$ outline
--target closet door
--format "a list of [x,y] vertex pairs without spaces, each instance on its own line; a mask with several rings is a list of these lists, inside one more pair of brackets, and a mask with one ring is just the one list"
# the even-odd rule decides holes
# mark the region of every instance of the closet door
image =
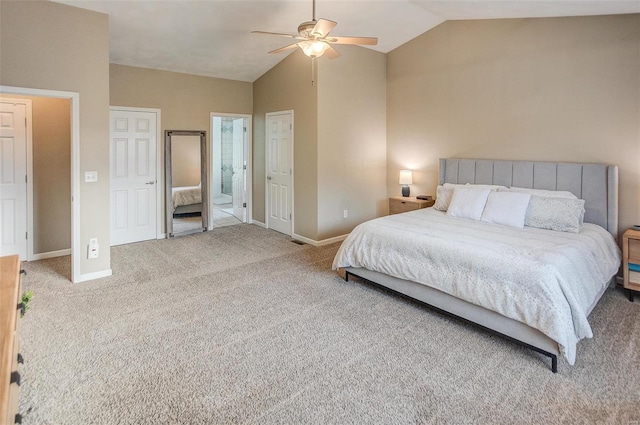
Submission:
[[157,238],[157,140],[156,113],[112,109],[110,115],[111,217],[111,246],[125,244]]
[[2,256],[17,254],[23,259],[27,259],[27,158],[26,105],[8,102],[1,102],[0,107],[0,243],[0,252]]
[[293,173],[293,112],[284,112],[280,113],[266,113],[266,147],[266,151],[267,209],[267,227],[287,235],[292,235],[293,203],[292,197]]

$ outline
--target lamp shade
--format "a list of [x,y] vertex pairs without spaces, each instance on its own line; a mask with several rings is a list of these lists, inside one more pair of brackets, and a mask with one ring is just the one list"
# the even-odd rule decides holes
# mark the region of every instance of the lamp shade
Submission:
[[412,182],[412,171],[410,170],[401,170],[399,176],[399,184],[406,185],[414,184]]

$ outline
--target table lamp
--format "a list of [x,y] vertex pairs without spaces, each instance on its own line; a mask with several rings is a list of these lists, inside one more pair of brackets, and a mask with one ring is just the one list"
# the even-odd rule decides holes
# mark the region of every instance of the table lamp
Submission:
[[403,185],[402,188],[402,196],[405,197],[409,197],[410,195],[410,189],[409,185],[413,184],[412,183],[412,171],[410,170],[400,170],[399,179],[399,184]]

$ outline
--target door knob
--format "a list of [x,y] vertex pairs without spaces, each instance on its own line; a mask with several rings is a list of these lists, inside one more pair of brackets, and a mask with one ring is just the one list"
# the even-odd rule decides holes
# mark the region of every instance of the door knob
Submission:
[[271,176],[267,176],[267,180],[271,180],[273,178]]
[[151,181],[144,184],[148,185],[152,185],[155,184],[155,181]]

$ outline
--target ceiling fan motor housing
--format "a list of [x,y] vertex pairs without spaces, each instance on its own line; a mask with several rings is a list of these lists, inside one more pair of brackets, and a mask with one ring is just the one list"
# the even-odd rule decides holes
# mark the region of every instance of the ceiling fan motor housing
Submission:
[[317,23],[317,21],[313,20],[301,23],[298,27],[298,31],[300,35],[301,36],[307,38],[313,38],[314,36],[312,32],[312,31]]

